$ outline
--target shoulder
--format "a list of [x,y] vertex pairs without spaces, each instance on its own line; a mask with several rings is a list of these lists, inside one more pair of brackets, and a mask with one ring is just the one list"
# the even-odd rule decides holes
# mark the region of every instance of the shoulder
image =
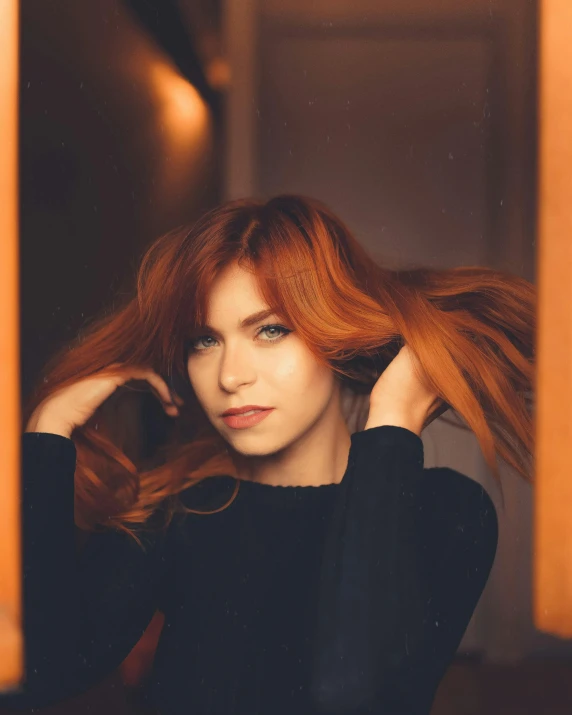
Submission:
[[422,520],[429,532],[444,542],[454,538],[459,549],[479,553],[485,561],[494,559],[498,541],[498,516],[493,500],[487,491],[481,484],[462,473],[448,467],[434,467],[424,469],[421,487],[420,512]]
[[432,467],[423,469],[422,497],[423,504],[435,507],[446,508],[448,512],[454,512],[467,518],[484,517],[490,517],[492,521],[496,521],[496,508],[491,497],[487,491],[479,482],[456,470],[448,467]]

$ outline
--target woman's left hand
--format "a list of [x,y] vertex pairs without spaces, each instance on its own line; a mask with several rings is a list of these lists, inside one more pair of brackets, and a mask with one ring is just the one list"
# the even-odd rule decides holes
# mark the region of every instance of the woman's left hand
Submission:
[[389,424],[405,427],[419,435],[424,427],[446,411],[449,407],[424,382],[421,377],[422,373],[420,363],[406,343],[381,375],[375,384],[370,395],[370,407],[368,421],[365,428]]

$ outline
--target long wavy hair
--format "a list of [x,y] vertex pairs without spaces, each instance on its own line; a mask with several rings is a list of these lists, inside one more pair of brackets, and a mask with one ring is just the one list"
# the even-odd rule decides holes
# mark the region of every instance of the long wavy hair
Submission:
[[[162,514],[161,528],[166,527],[176,511],[195,511],[183,505],[180,493],[207,478],[219,475],[236,476],[225,442],[206,417],[193,392],[187,373],[188,337],[206,321],[209,288],[219,272],[233,262],[255,274],[265,301],[286,319],[318,361],[334,370],[341,382],[348,426],[353,415],[355,427],[367,417],[369,394],[375,382],[406,341],[418,358],[425,378],[453,419],[445,421],[475,433],[486,462],[501,488],[498,457],[532,483],[533,423],[532,410],[536,288],[523,278],[481,266],[441,269],[414,267],[392,271],[377,264],[338,217],[320,201],[300,195],[279,195],[268,200],[238,199],[212,209],[192,225],[177,227],[151,244],[139,262],[134,288],[115,300],[113,307],[84,325],[73,342],[56,353],[46,365],[22,413],[26,422],[35,408],[60,388],[116,365],[151,367],[186,401],[177,418],[167,417],[158,402],[154,420],[164,420],[163,436],[152,455],[136,458],[127,454],[125,439],[101,406],[89,421],[71,433],[77,452],[75,479],[75,522],[82,529],[116,528],[126,531],[139,542],[136,530],[152,523],[151,515]],[[222,508],[234,499],[240,484],[238,478],[231,498]]]

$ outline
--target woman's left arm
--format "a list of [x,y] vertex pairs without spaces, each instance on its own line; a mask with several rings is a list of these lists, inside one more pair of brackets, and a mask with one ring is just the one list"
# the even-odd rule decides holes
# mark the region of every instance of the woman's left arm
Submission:
[[417,649],[422,633],[424,591],[419,567],[415,522],[423,476],[423,442],[417,434],[401,426],[383,425],[352,434],[348,465],[327,531],[322,560],[311,676],[311,696],[324,711],[353,712],[356,708],[375,701],[386,673],[393,669],[411,652]]
[[422,501],[423,507],[419,514],[419,543],[422,586],[425,592],[421,630],[415,647],[392,673],[380,673],[383,686],[378,699],[381,711],[389,715],[424,715],[429,713],[438,687],[454,657],[488,580],[495,558],[498,541],[498,520],[494,504],[485,489],[477,482],[455,470],[443,466],[425,470]]
[[403,426],[384,424],[353,434],[347,471],[329,525],[322,561],[311,677],[311,694],[315,703],[325,712],[373,712],[382,705],[387,715],[428,713],[439,682],[453,658],[486,583],[496,552],[498,529],[496,513],[490,497],[479,484],[449,468],[423,470],[423,442],[415,432]]

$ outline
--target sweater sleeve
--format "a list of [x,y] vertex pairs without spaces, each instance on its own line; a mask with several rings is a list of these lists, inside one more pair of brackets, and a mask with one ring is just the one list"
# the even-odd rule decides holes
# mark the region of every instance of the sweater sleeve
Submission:
[[159,587],[166,570],[165,545],[167,531],[138,533],[145,551],[125,532],[110,530],[90,533],[81,551],[77,553],[74,514],[74,475],[76,463],[76,447],[71,439],[48,433],[23,433],[22,438],[22,559],[23,582],[24,681],[19,690],[0,695],[0,708],[23,709],[50,705],[87,690],[114,670],[129,653],[142,635],[157,608],[160,596]]
[[454,657],[488,580],[495,558],[498,542],[498,520],[494,503],[484,488],[475,481],[455,470],[443,466],[425,470],[423,495],[421,500],[418,523],[421,581],[424,594],[423,615],[418,646],[407,654],[399,668],[385,674],[379,700],[387,715],[425,715],[429,713],[438,687]]
[[[427,472],[424,468],[423,442],[417,434],[398,426],[380,426],[352,434],[347,471],[329,523],[322,560],[311,675],[311,694],[319,710],[324,712],[355,713],[383,712],[392,715],[428,713],[435,690],[457,648],[485,584],[496,549],[496,517],[491,501],[485,502],[476,483],[459,474],[464,489],[469,481],[472,498],[464,499],[470,518],[465,532],[451,533],[442,541],[438,535],[448,528],[442,522],[437,535],[430,532],[431,521],[425,518]],[[455,502],[455,489],[442,507]]]

